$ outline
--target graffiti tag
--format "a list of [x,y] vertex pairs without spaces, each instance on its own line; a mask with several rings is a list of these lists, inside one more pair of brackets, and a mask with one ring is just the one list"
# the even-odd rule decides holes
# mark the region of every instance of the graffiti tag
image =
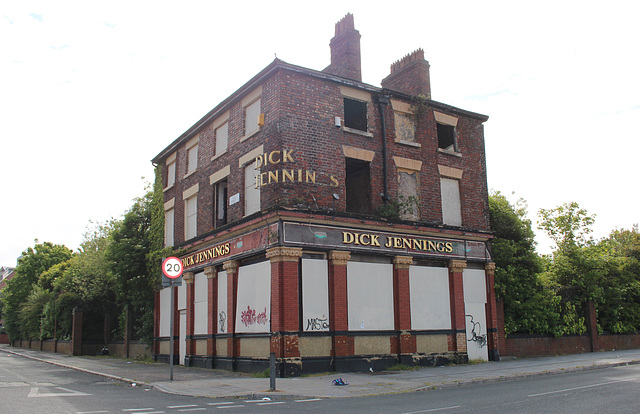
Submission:
[[[470,321],[473,327],[471,332],[472,338],[467,340],[470,342],[475,342],[479,348],[485,347],[487,343],[487,334],[479,335],[481,331],[481,327],[480,322],[474,322],[473,315],[464,315],[472,319]],[[477,333],[476,331],[477,328]]]
[[220,332],[225,332],[226,317],[226,313],[223,311],[222,310],[219,314],[219,320],[220,328]]
[[321,319],[323,318],[309,318],[307,321],[307,325],[304,331],[323,330],[329,329],[329,324],[327,318]]
[[266,325],[268,321],[266,310],[265,307],[264,311],[256,315],[256,309],[251,309],[249,305],[246,310],[241,312],[241,322],[247,327],[251,325],[257,324]]

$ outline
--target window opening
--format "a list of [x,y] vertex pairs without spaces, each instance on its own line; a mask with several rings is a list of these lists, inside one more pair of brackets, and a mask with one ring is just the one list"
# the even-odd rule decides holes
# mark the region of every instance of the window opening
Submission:
[[367,103],[365,102],[347,98],[344,98],[344,111],[345,127],[356,129],[362,131],[367,131]]
[[350,158],[346,158],[346,209],[348,212],[365,214],[371,213],[370,162]]
[[437,123],[438,147],[445,150],[452,151],[456,151],[457,149],[455,143],[455,128],[454,126]]
[[227,181],[226,179],[214,184],[214,201],[215,205],[214,212],[214,228],[217,228],[226,224],[227,224],[227,210],[228,188]]

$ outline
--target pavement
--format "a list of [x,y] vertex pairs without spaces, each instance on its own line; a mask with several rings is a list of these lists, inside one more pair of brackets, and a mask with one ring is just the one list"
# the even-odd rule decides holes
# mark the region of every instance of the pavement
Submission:
[[[499,362],[428,367],[405,371],[388,371],[361,373],[328,373],[291,378],[276,378],[276,391],[270,391],[270,378],[257,378],[248,374],[211,369],[177,366],[173,366],[173,380],[169,382],[170,368],[168,364],[137,361],[105,356],[69,356],[0,345],[0,352],[3,352],[85,372],[142,387],[153,388],[166,393],[217,398],[269,398],[274,399],[359,397],[384,394],[409,392],[475,383],[503,381],[532,376],[561,374],[570,372],[636,364],[640,364],[640,349],[600,352],[547,357],[517,359],[513,358],[504,358]],[[340,386],[332,385],[335,378],[343,378],[349,385]]]

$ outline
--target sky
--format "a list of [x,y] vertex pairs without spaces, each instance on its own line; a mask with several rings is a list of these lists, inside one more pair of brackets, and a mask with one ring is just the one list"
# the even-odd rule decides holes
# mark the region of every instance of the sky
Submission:
[[[38,242],[53,242],[77,250],[90,223],[121,217],[153,179],[152,158],[223,100],[276,58],[320,71],[330,63],[329,43],[337,21],[351,12],[361,36],[363,82],[376,86],[389,74],[390,64],[421,47],[430,64],[432,99],[490,117],[484,126],[489,189],[508,195],[513,202],[523,197],[535,227],[539,208],[549,209],[574,201],[596,217],[593,237],[604,238],[614,229],[627,229],[639,222],[638,159],[640,152],[640,22],[640,3],[632,1],[435,1],[427,0],[384,3],[377,0],[306,2],[297,1],[243,2],[191,1],[56,1],[0,0],[0,266],[15,266],[21,252]],[[549,253],[551,241],[538,231],[538,251]]]

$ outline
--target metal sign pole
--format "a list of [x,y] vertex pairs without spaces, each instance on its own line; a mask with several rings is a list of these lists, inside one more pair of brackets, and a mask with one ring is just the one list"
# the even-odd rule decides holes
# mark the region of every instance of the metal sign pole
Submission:
[[174,292],[173,279],[171,279],[170,284],[170,346],[169,357],[170,373],[169,380],[173,382],[173,376],[174,354]]

